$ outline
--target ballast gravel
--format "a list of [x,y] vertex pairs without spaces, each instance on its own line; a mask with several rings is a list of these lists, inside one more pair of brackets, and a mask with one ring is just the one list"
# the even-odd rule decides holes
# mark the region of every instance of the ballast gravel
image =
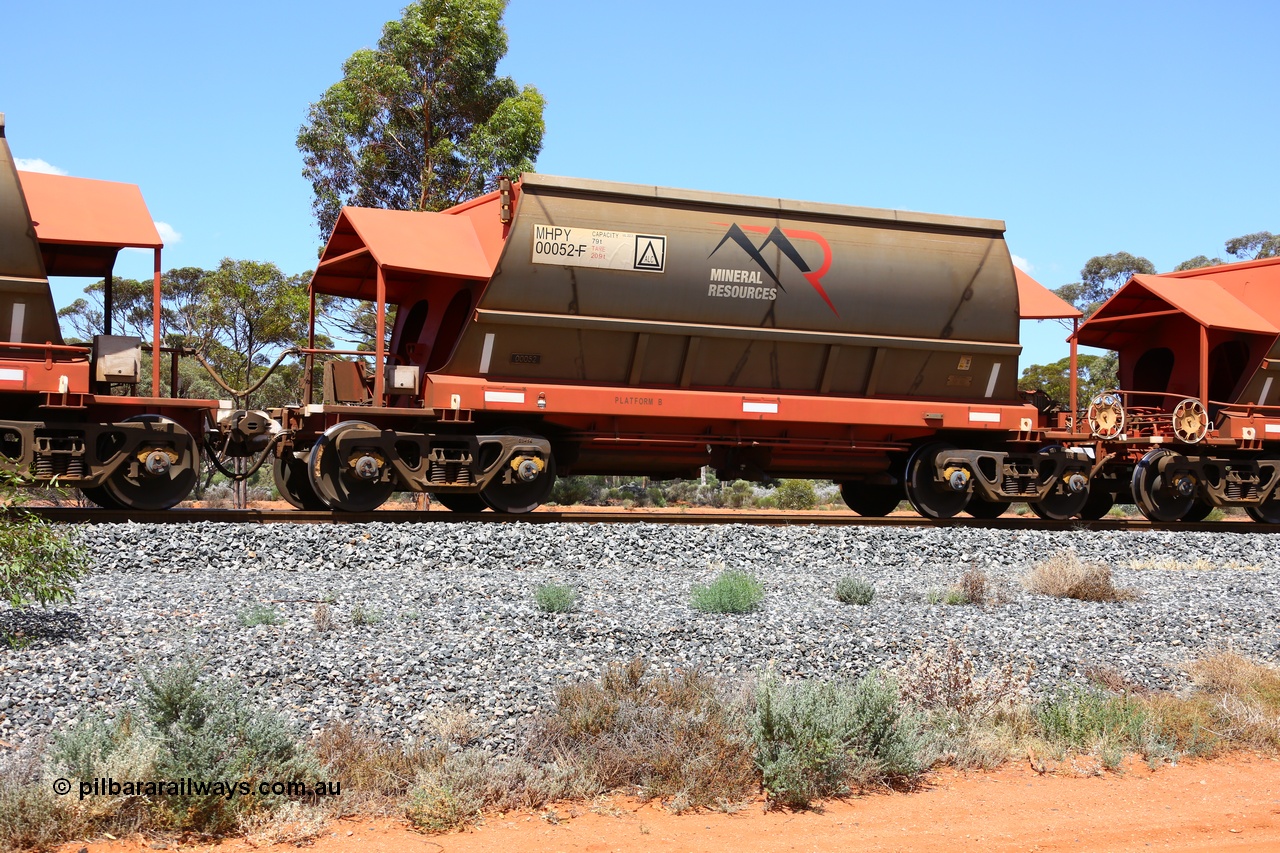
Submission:
[[[490,747],[513,747],[523,720],[552,705],[558,686],[596,677],[608,663],[643,658],[657,671],[697,667],[729,679],[746,678],[770,668],[783,678],[849,678],[875,668],[902,668],[914,653],[957,641],[982,671],[989,666],[1034,664],[1032,688],[1041,694],[1110,669],[1132,683],[1165,690],[1186,687],[1185,661],[1208,650],[1227,649],[1273,663],[1280,662],[1280,535],[1220,533],[994,531],[985,529],[469,523],[343,525],[94,525],[76,531],[94,564],[71,604],[19,612],[0,610],[0,628],[11,638],[0,650],[0,742],[38,745],[85,713],[114,712],[133,702],[143,674],[193,657],[309,731],[342,719],[395,739],[422,736],[442,711],[465,710]],[[1115,583],[1138,593],[1131,602],[1091,603],[1032,594],[1019,581],[1037,562],[1069,553],[1113,567]],[[706,614],[691,608],[690,589],[727,569],[754,573],[767,593],[761,610],[747,615]],[[953,585],[968,569],[982,569],[1003,600],[984,606],[930,604],[929,593]],[[577,609],[565,615],[539,612],[533,592],[546,583],[570,585],[579,593]],[[877,593],[869,606],[841,605],[831,593],[846,575],[870,580]],[[278,624],[246,625],[266,608],[274,610]]]

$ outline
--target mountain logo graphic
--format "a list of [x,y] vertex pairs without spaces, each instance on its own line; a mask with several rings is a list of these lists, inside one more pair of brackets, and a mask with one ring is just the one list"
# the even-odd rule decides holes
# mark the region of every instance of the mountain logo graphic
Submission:
[[[742,249],[781,290],[786,291],[779,278],[781,266],[775,271],[761,253],[771,245],[775,245],[780,253],[797,268],[836,316],[840,316],[820,281],[829,272],[832,262],[832,252],[825,238],[815,232],[754,225],[740,225],[736,223],[711,223],[716,225],[727,226],[728,230],[707,258],[713,256],[727,243],[732,242]],[[819,269],[812,270],[791,241],[795,239],[816,242],[823,250],[823,263]],[[748,235],[747,231],[767,235],[758,248]]]

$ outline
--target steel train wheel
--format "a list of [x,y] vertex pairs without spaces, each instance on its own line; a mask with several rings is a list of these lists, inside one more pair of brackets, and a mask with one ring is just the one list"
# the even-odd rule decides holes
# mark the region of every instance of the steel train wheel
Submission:
[[969,501],[965,510],[971,517],[979,519],[994,519],[1000,517],[1011,506],[1011,502],[1005,501],[988,501],[975,497]]
[[1079,513],[1081,518],[1087,520],[1097,520],[1103,518],[1115,504],[1115,494],[1105,489],[1091,485],[1087,498]]
[[480,493],[432,493],[431,498],[453,512],[460,513],[478,513],[490,508]]
[[336,442],[344,433],[355,430],[377,430],[367,422],[347,421],[331,427],[317,439],[309,454],[306,473],[315,494],[331,509],[353,512],[367,512],[375,509],[387,500],[395,489],[395,482],[389,479],[364,479],[355,474],[350,465],[338,456]]
[[327,505],[316,493],[310,482],[307,472],[307,463],[298,459],[291,452],[273,461],[273,477],[274,483],[281,497],[297,509],[314,511],[328,509]]
[[905,497],[901,485],[880,485],[846,481],[839,484],[842,499],[851,510],[864,517],[883,517],[889,515]]
[[1174,452],[1159,447],[1149,452],[1135,465],[1131,485],[1135,504],[1144,517],[1152,521],[1171,522],[1183,518],[1191,509],[1196,500],[1194,489],[1188,495],[1175,490],[1174,486],[1159,470],[1159,461],[1163,458],[1177,456]]
[[82,487],[80,490],[84,496],[88,498],[101,508],[112,510],[117,510],[126,508],[113,499],[106,490],[104,486],[99,486],[95,487]]
[[154,414],[144,414],[128,418],[122,423],[140,423],[173,425],[172,433],[158,433],[155,452],[164,456],[160,463],[164,469],[152,473],[149,469],[149,461],[140,461],[135,475],[129,474],[134,464],[122,465],[100,487],[103,496],[121,508],[153,511],[171,508],[187,497],[198,479],[200,463],[199,451],[194,440],[187,431],[170,419]]
[[533,511],[550,497],[556,477],[556,468],[554,455],[549,455],[545,459],[545,468],[531,481],[521,481],[513,475],[510,482],[504,482],[506,472],[501,472],[484,489],[481,494],[485,503],[497,513],[521,514]]
[[957,491],[944,484],[936,483],[933,460],[939,452],[954,449],[944,442],[923,445],[913,453],[907,462],[904,486],[907,498],[918,513],[929,518],[950,518],[964,510],[971,497],[970,490]]
[[1029,502],[1028,506],[1034,514],[1041,518],[1048,520],[1065,520],[1081,514],[1088,500],[1089,493],[1087,489],[1081,492],[1071,492],[1064,482],[1059,482],[1045,498],[1038,502]]
[[1262,504],[1257,506],[1246,506],[1245,511],[1255,522],[1267,524],[1280,524],[1280,498],[1273,497]]
[[1186,522],[1198,522],[1202,521],[1212,513],[1214,506],[1204,501],[1197,499],[1193,503],[1190,509],[1184,514],[1180,520]]

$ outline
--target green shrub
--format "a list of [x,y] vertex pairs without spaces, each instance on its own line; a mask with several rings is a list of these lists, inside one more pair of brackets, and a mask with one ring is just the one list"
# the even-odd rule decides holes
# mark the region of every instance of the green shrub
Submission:
[[814,484],[811,480],[791,479],[783,479],[775,489],[777,505],[780,509],[791,510],[801,510],[812,509],[817,505],[818,497]]
[[845,604],[868,605],[872,602],[875,594],[874,585],[860,578],[844,577],[837,582],[834,595],[837,600]]
[[381,622],[383,618],[381,611],[371,608],[367,608],[362,604],[358,603],[351,608],[351,618],[353,625],[361,627],[376,624]]
[[75,583],[89,571],[87,552],[63,528],[49,524],[20,509],[22,479],[11,472],[0,470],[0,496],[9,504],[0,520],[0,597],[16,610],[34,603],[46,608],[50,604],[73,600]]
[[743,480],[737,480],[723,490],[724,504],[734,508],[741,508],[750,504],[754,495],[754,490],[751,483]]
[[317,762],[301,744],[298,733],[274,712],[258,708],[224,684],[209,684],[201,679],[201,663],[186,662],[157,673],[145,674],[138,717],[125,713],[113,719],[90,717],[56,738],[48,759],[52,774],[75,782],[99,778],[171,780],[193,779],[211,783],[250,783],[250,790],[230,796],[223,789],[197,790],[191,787],[109,799],[85,798],[90,810],[83,816],[92,827],[119,826],[122,820],[146,821],[156,828],[217,835],[236,829],[242,816],[272,810],[285,802],[285,796],[262,795],[253,783],[260,781],[313,783],[320,777]]
[[946,589],[931,589],[926,594],[926,602],[932,605],[941,604],[949,606],[959,606],[966,605],[971,603],[963,591],[957,586],[953,586]]
[[478,818],[484,803],[474,789],[462,788],[430,780],[417,785],[410,793],[405,815],[413,826],[428,833],[444,833],[470,824]]
[[703,612],[744,614],[758,609],[764,598],[764,590],[760,583],[749,573],[729,571],[723,571],[708,585],[694,585],[691,592],[691,604],[693,608]]
[[1061,691],[1039,703],[1035,710],[1035,719],[1039,735],[1053,745],[1063,750],[1091,751],[1102,756],[1108,767],[1115,767],[1126,752],[1142,748],[1151,739],[1146,736],[1153,733],[1152,717],[1146,704],[1135,697],[1110,695],[1096,689],[1071,688]]
[[551,613],[563,613],[572,611],[577,604],[577,592],[570,586],[549,583],[536,588],[534,596],[536,605],[540,611]]
[[771,676],[764,679],[758,689],[752,730],[758,767],[770,799],[787,807],[806,807],[816,798],[845,794],[851,786],[900,781],[915,776],[922,770],[919,753],[921,743],[915,722],[904,713],[895,684],[883,674],[873,673],[856,682],[807,682],[784,686]]
[[274,608],[266,605],[259,604],[238,613],[237,618],[240,623],[247,627],[253,627],[261,625],[278,625],[281,621],[277,612]]
[[558,478],[553,485],[550,502],[564,506],[581,504],[594,505],[601,501],[604,490],[604,478],[599,476],[575,476]]

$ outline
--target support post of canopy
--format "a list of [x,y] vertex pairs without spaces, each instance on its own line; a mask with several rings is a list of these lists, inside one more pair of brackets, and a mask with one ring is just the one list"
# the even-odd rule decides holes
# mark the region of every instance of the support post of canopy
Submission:
[[313,376],[315,337],[315,320],[316,298],[314,287],[314,281],[309,288],[309,312],[307,345],[308,349],[304,359],[304,376],[303,403],[304,407],[311,405],[313,390]]
[[[162,277],[161,248],[154,248],[153,307],[153,337],[152,360],[152,397],[162,397],[160,384],[161,368],[160,364],[161,360],[161,281]],[[176,395],[176,389],[172,392]]]
[[103,301],[104,312],[103,321],[103,334],[108,336],[112,334],[113,292],[113,280],[112,271],[108,270],[104,278]]
[[1078,398],[1078,346],[1077,337],[1079,329],[1079,316],[1073,318],[1073,330],[1069,339],[1070,349],[1069,374],[1069,389],[1071,420],[1071,430],[1075,433],[1081,407]]
[[1207,326],[1200,324],[1199,331],[1199,399],[1207,412],[1209,407],[1209,372],[1208,363],[1209,359]]
[[382,266],[378,264],[376,274],[376,316],[374,381],[373,406],[384,406],[384,397],[385,371],[384,367],[385,351],[385,317],[386,283],[385,276]]

